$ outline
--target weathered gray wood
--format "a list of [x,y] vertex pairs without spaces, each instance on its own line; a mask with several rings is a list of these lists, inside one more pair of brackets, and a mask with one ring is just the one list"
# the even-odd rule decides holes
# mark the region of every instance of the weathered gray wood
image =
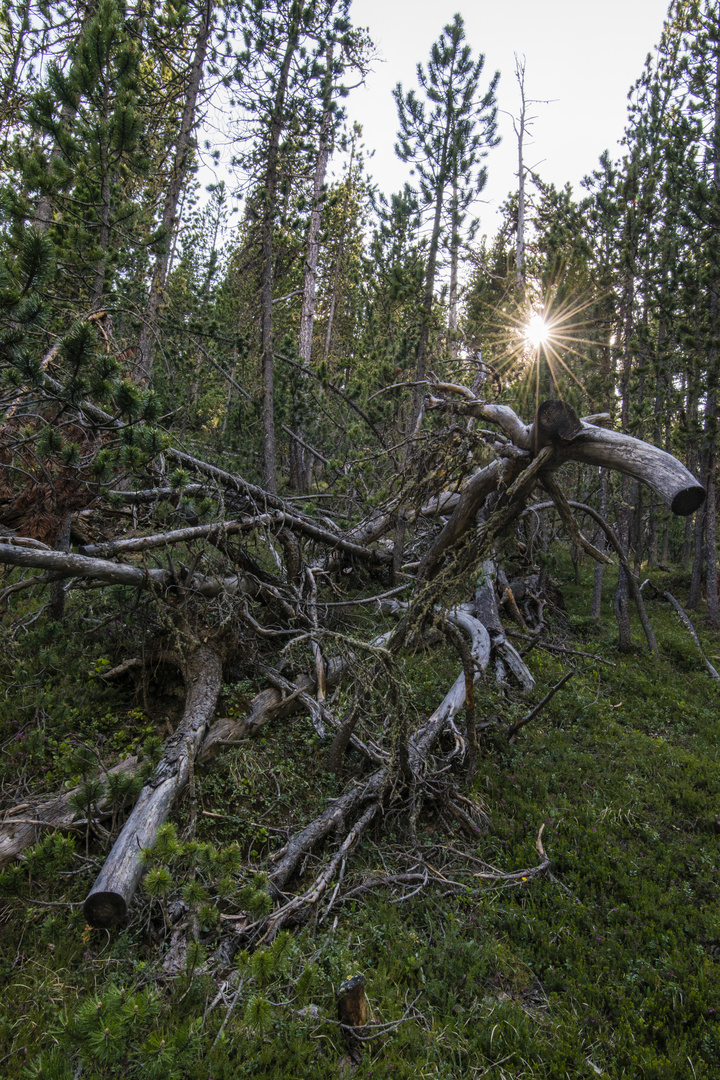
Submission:
[[557,458],[551,467],[556,468],[565,461],[570,460],[617,470],[647,484],[677,515],[686,516],[692,513],[702,505],[706,496],[705,489],[681,462],[672,455],[648,443],[625,434],[581,422],[581,430],[567,445],[557,449]]
[[[71,830],[78,827],[75,820],[78,816],[77,810],[71,805],[80,788],[76,787],[56,796],[23,803],[7,811],[0,822],[0,868],[19,855],[29,846],[53,830]],[[133,755],[107,770],[106,775],[116,774],[135,775],[140,767],[138,758]],[[97,803],[97,810],[110,813],[107,796],[101,796]]]
[[[79,788],[75,788],[57,795],[23,803],[15,811],[8,811],[0,823],[0,868],[18,855],[49,830],[73,830],[77,813],[69,804]],[[260,692],[252,699],[248,714],[243,718],[220,718],[208,728],[196,758],[196,763],[203,764],[213,759],[217,754],[238,743],[241,739],[255,735],[270,719],[282,719],[306,710],[302,694],[288,698],[273,686]],[[330,658],[327,663],[326,684],[331,688],[338,685],[349,669],[350,656]],[[107,774],[122,773],[132,776],[138,772],[140,765],[137,756],[130,756],[107,770]],[[300,675],[296,680],[296,686],[306,694],[314,694],[317,685],[310,675]],[[109,802],[101,795],[96,808],[102,812],[109,810]],[[384,645],[389,635],[385,633],[371,643],[378,648]],[[134,659],[118,667],[127,670],[141,661]]]
[[297,532],[332,548],[342,550],[358,558],[373,562],[387,562],[392,557],[386,553],[374,551],[344,538],[302,517],[275,511],[271,513],[253,515],[237,521],[218,522],[183,528],[149,536],[133,537],[111,542],[87,545],[82,550],[83,555],[110,555],[141,551],[214,536],[248,531],[265,526],[284,528]]
[[186,658],[183,671],[186,687],[186,700],[182,721],[166,744],[165,752],[152,777],[145,785],[135,806],[124,826],[84,904],[85,917],[91,926],[106,927],[115,925],[125,918],[128,905],[144,873],[141,851],[154,843],[159,827],[163,824],[188,780],[197,754],[215,710],[222,683],[222,665],[217,653],[206,645],[200,645]]
[[449,520],[434,543],[422,558],[418,573],[418,579],[425,578],[438,563],[444,552],[460,539],[472,524],[476,515],[488,496],[497,489],[501,481],[507,482],[515,473],[513,467],[515,463],[509,463],[496,460],[473,475],[463,489]]
[[[361,783],[355,784],[335,801],[317,818],[293,837],[285,847],[275,854],[276,865],[270,876],[271,883],[281,891],[293,875],[306,854],[331,833],[344,828],[346,819],[367,803],[380,798],[388,775],[388,769],[382,766]],[[465,673],[461,672],[441,703],[409,741],[409,762],[415,774],[419,775],[426,759],[447,723],[464,707],[466,699]],[[484,626],[469,614],[454,608],[446,617],[468,633],[471,639],[471,654],[477,669],[475,679],[487,668],[490,657],[490,638]]]
[[[157,568],[144,568],[97,558],[57,551],[28,549],[0,543],[0,564],[31,567],[52,571],[67,577],[96,579],[107,583],[146,588],[153,586],[160,588],[170,588],[179,584],[170,571]],[[243,577],[236,575],[225,578],[215,578],[195,574],[190,580],[181,582],[183,589],[193,590],[206,597],[215,597],[224,593],[229,595],[255,591],[255,586],[247,583]]]
[[174,488],[169,486],[135,490],[128,490],[116,489],[108,491],[108,496],[115,501],[122,501],[127,504],[148,504],[164,500],[178,499],[181,495],[184,499],[191,497],[198,497],[212,494],[212,491],[201,484],[187,484],[181,489]]
[[572,408],[568,403],[560,400],[550,399],[539,404],[536,413],[533,430],[534,446],[536,450],[549,443],[569,441],[575,438],[581,429],[581,422]]
[[462,396],[465,400],[457,411],[497,424],[518,449],[538,451],[548,440],[556,446],[557,456],[550,468],[555,469],[568,460],[614,469],[645,483],[678,515],[685,516],[696,511],[705,499],[706,493],[695,477],[673,456],[649,443],[577,418],[567,403],[556,401],[543,402],[539,407],[535,423],[526,426],[510,407],[476,400],[469,389],[454,384],[438,383],[436,389]]

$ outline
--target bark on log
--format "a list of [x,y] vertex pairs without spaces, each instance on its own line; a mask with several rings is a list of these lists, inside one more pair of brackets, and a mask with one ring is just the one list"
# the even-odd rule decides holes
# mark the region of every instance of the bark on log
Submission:
[[463,536],[472,524],[476,515],[490,493],[497,489],[501,482],[507,482],[509,475],[515,475],[511,465],[497,460],[474,474],[465,486],[449,520],[432,546],[422,559],[418,573],[419,580],[427,577],[438,563],[444,552]]
[[81,550],[84,556],[121,554],[125,552],[136,552],[226,534],[251,531],[264,526],[276,526],[297,532],[334,549],[338,549],[365,561],[376,562],[389,562],[392,556],[388,553],[375,551],[348,540],[304,518],[278,511],[273,513],[253,515],[238,521],[218,522],[179,529],[149,536],[132,537],[112,542],[87,545]]
[[222,594],[233,595],[253,595],[256,590],[255,584],[238,575],[225,578],[215,578],[195,574],[187,581],[179,583],[170,571],[157,568],[146,569],[112,561],[57,551],[19,548],[12,545],[0,543],[0,564],[45,569],[68,577],[96,579],[111,584],[127,585],[142,588],[154,587],[165,589],[179,586],[207,597],[215,597]]
[[[227,746],[235,744],[241,739],[255,733],[270,720],[284,718],[306,709],[303,696],[315,694],[317,686],[316,680],[308,674],[302,674],[295,679],[295,687],[301,692],[286,696],[279,689],[272,687],[262,691],[253,698],[248,715],[243,719],[221,718],[210,728],[201,747],[197,761],[202,764],[209,761]],[[325,682],[327,690],[340,684],[354,656],[350,655],[329,658],[326,663]],[[385,647],[389,636],[389,632],[374,639],[370,644],[375,648]]]
[[217,654],[206,645],[200,645],[186,658],[183,671],[186,687],[186,698],[183,718],[174,735],[169,739],[163,756],[151,780],[145,785],[135,806],[124,826],[84,904],[84,912],[88,923],[95,927],[111,927],[125,918],[128,905],[143,875],[142,849],[153,845],[159,827],[163,824],[188,780],[196,757],[215,709],[222,685],[222,664]]
[[560,443],[573,440],[582,428],[581,422],[570,405],[560,400],[551,399],[540,403],[537,409],[533,429],[533,441],[535,452],[549,443]]
[[[73,829],[79,812],[70,805],[80,789],[76,787],[59,795],[42,800],[38,803],[26,803],[7,811],[0,823],[0,868],[17,856],[37,840],[42,838],[48,831]],[[123,774],[133,777],[141,765],[136,756],[131,756],[109,769],[105,775]],[[101,796],[97,804],[97,809],[102,812],[109,811],[110,803],[106,796]]]
[[[7,817],[0,822],[0,869],[8,862],[19,855],[48,830],[71,830],[78,813],[70,808],[70,801],[77,792],[76,788],[56,796],[43,799],[36,803],[24,803],[18,817]],[[273,687],[260,691],[253,699],[247,716],[239,719],[221,718],[210,727],[203,740],[195,762],[203,765],[211,760],[220,752],[238,743],[243,738],[254,735],[270,720],[284,718],[303,711],[302,694],[289,698]],[[338,685],[348,670],[350,657],[336,657],[329,660],[327,665],[326,686],[331,687]],[[107,774],[122,773],[132,776],[140,769],[140,763],[136,756],[131,756],[107,770]],[[302,675],[296,681],[296,685],[307,694],[315,693],[316,684],[310,676]],[[385,646],[389,634],[384,634],[371,643],[377,647]],[[102,796],[97,805],[98,809],[104,813],[110,806]],[[127,666],[135,666],[134,660]]]
[[360,974],[345,980],[338,989],[337,1006],[338,1019],[343,1026],[343,1034],[351,1056],[356,1065],[362,1060],[356,1036],[364,1034],[364,1028],[368,1019],[369,1011],[365,988],[366,981],[364,976]]
[[687,516],[699,508],[705,500],[706,490],[676,457],[650,444],[622,433],[581,422],[581,430],[568,444],[557,450],[557,462],[552,464],[553,469],[570,460],[617,470],[645,483],[679,516]]
[[568,460],[614,469],[646,483],[678,515],[687,516],[699,508],[705,500],[706,492],[693,475],[672,455],[646,442],[577,418],[566,402],[545,401],[539,406],[535,423],[526,426],[510,407],[475,400],[470,390],[453,384],[437,384],[438,389],[463,396],[467,401],[461,408],[463,412],[496,424],[517,448],[536,452],[548,441],[556,447],[557,457],[549,467],[554,470]]
[[183,498],[194,497],[200,497],[212,494],[212,491],[201,484],[187,484],[181,489],[170,487],[162,487],[134,490],[127,490],[117,489],[108,491],[108,497],[117,501],[122,501],[127,504],[151,504],[163,500],[177,499],[180,494]]

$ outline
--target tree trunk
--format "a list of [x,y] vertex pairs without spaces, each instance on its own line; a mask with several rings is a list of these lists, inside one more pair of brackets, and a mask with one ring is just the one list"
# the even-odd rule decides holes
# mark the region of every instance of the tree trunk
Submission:
[[[23,804],[16,810],[9,810],[5,814],[0,825],[0,868],[23,852],[28,847],[50,831],[76,829],[80,827],[76,822],[78,814],[72,803],[80,788],[76,787],[57,796],[43,799],[35,804]],[[134,777],[141,766],[137,757],[131,756],[106,771],[108,775],[122,774]],[[109,814],[111,810],[107,796],[101,796],[96,805],[97,810]]]
[[291,61],[298,44],[300,28],[300,6],[295,2],[292,7],[291,21],[286,48],[281,65],[270,118],[266,165],[264,175],[261,230],[261,288],[260,292],[261,320],[261,376],[263,396],[262,406],[264,483],[266,490],[273,494],[277,492],[277,466],[274,409],[274,365],[272,300],[273,278],[273,234],[276,210],[275,205],[277,195],[280,139],[285,126],[285,106]]
[[[332,97],[333,83],[333,42],[328,45],[326,56],[327,72],[324,105],[319,134],[319,139],[313,184],[313,201],[306,240],[306,253],[299,335],[299,354],[302,363],[307,367],[311,360],[316,297],[317,273],[320,245],[319,241],[325,179],[331,150]],[[290,486],[299,493],[304,492],[306,476],[305,451],[303,445],[304,433],[301,415],[296,415],[293,427],[294,433],[299,437],[291,442],[289,458],[290,462]],[[300,398],[305,397],[305,376],[301,375]]]
[[[604,573],[604,564],[600,562],[596,562],[594,574],[593,592],[591,608],[591,618],[600,619],[602,603],[602,589]],[[607,496],[608,492],[607,475],[603,470],[601,477],[600,511],[602,518],[607,519]],[[597,535],[595,543],[599,546],[600,540],[600,535]]]
[[[416,355],[416,366],[415,379],[419,384],[425,379],[437,264],[445,190],[448,149],[451,131],[451,121],[448,115],[444,132],[436,190],[433,222],[425,277],[423,298],[420,316],[420,327]],[[413,396],[410,426],[410,432],[414,433],[422,411],[425,389],[422,385],[416,385],[413,389]]]
[[199,645],[185,661],[183,675],[186,686],[186,698],[183,718],[175,733],[167,742],[164,754],[151,780],[147,782],[132,812],[126,822],[84,904],[85,917],[91,926],[110,927],[125,919],[128,906],[143,875],[142,850],[154,844],[159,827],[164,823],[191,775],[195,759],[215,710],[222,684],[222,664],[217,654],[206,645]]
[[176,143],[172,169],[164,200],[162,222],[166,237],[167,249],[157,256],[153,276],[138,343],[139,370],[146,379],[151,376],[154,361],[157,333],[157,318],[166,282],[171,243],[178,225],[177,212],[180,199],[191,165],[193,144],[192,135],[197,119],[197,101],[202,81],[206,56],[212,28],[212,22],[215,0],[202,0],[204,8],[197,34],[194,53],[188,75],[188,84],[180,127]]
[[[61,579],[50,584],[50,599],[48,612],[50,619],[59,622],[63,620],[65,608],[65,581]],[[66,553],[70,550],[71,528],[71,512],[66,512],[59,528],[55,543],[55,550]]]
[[453,359],[457,357],[459,349],[458,336],[458,279],[460,238],[459,231],[458,180],[455,174],[453,180],[451,216],[450,263],[450,273],[448,303],[449,354]]
[[526,126],[526,104],[524,80],[525,74],[525,65],[519,61],[516,54],[516,68],[515,72],[521,95],[521,111],[517,122],[513,121],[517,138],[518,152],[518,210],[516,236],[516,287],[519,293],[524,290],[525,274],[525,170],[523,153],[524,149],[524,138]]

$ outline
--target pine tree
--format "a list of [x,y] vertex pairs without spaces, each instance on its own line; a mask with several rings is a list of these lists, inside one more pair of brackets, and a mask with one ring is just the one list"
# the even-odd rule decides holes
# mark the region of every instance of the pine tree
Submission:
[[[417,176],[421,205],[430,212],[432,222],[429,238],[416,361],[415,379],[419,382],[425,378],[444,209],[450,194],[454,207],[452,229],[457,226],[458,216],[483,189],[487,173],[481,163],[489,147],[497,145],[495,92],[500,73],[495,73],[484,93],[479,90],[484,66],[484,55],[473,60],[471,47],[465,43],[465,31],[462,17],[457,13],[452,23],[447,25],[432,48],[427,68],[418,63],[417,75],[422,97],[411,90],[405,93],[399,83],[394,92],[400,125],[396,150],[401,160],[412,163]],[[418,386],[414,389],[411,423],[413,431],[421,413],[423,387]]]
[[[349,31],[347,0],[275,0],[274,5],[246,7],[242,15],[246,50],[237,60],[237,99],[249,116],[254,136],[247,149],[241,148],[237,159],[256,180],[255,195],[261,247],[260,268],[261,375],[263,402],[263,438],[264,484],[268,491],[277,491],[277,454],[275,424],[275,389],[273,304],[275,231],[282,220],[282,207],[293,183],[289,161],[301,159],[306,140],[320,131],[320,151],[316,161],[321,167],[330,134],[329,126],[334,113],[333,94],[340,92],[334,81],[336,73],[332,49],[328,55],[330,41],[344,41]],[[326,132],[322,135],[323,117],[326,116]]]

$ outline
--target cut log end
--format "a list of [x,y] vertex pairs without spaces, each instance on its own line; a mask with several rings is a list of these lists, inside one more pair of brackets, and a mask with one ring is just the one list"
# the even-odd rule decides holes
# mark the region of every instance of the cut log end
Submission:
[[701,485],[694,485],[681,489],[673,498],[671,504],[671,509],[674,514],[681,516],[687,516],[695,512],[703,503],[706,497],[706,491]]
[[116,892],[99,891],[91,893],[85,901],[83,909],[87,923],[94,928],[106,929],[117,925],[126,919],[127,911],[127,905],[125,899]]
[[538,407],[535,420],[535,433],[538,449],[549,442],[564,441],[572,441],[582,429],[582,425],[574,410],[567,402],[552,399],[541,403]]

